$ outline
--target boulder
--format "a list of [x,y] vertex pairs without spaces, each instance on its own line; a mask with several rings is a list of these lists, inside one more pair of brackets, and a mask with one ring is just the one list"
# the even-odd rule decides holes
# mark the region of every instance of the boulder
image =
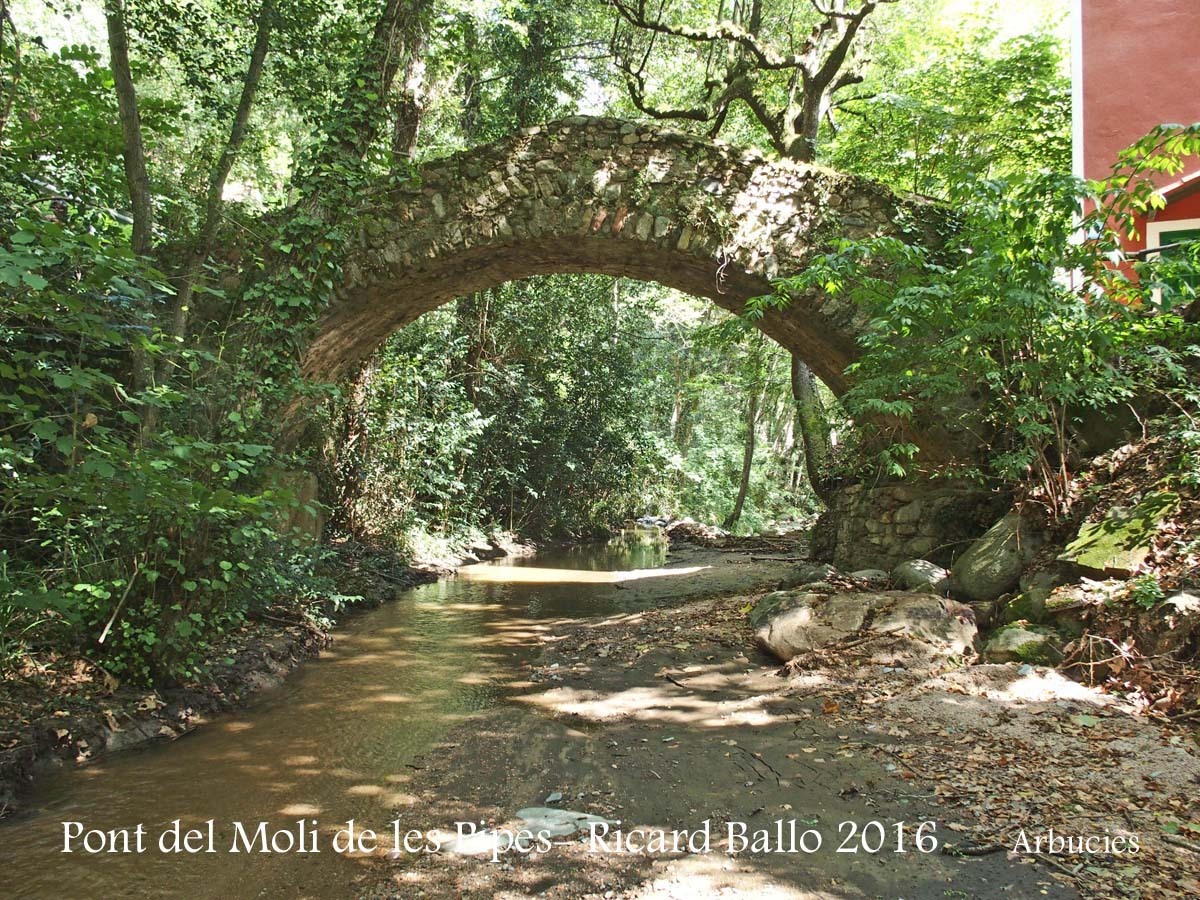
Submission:
[[1020,624],[1012,624],[1004,627],[995,632],[985,644],[983,655],[988,661],[997,663],[1016,662],[1036,664],[1052,664],[1062,659],[1061,649],[1055,635],[1049,631]]
[[954,563],[952,573],[956,589],[969,600],[982,601],[993,600],[1013,590],[1018,584],[1022,569],[1028,564],[1045,541],[1044,534],[1032,527],[1017,513],[1010,513],[1001,519],[981,537],[970,545]]
[[961,655],[972,649],[977,632],[974,613],[968,606],[930,594],[901,594],[889,608],[878,611],[870,625],[870,630],[885,633],[903,634],[932,645],[945,655]]
[[1072,563],[1090,574],[1124,578],[1130,578],[1145,561],[1152,551],[1154,539],[1162,523],[1178,511],[1180,502],[1179,495],[1166,491],[1160,491],[1149,494],[1132,507],[1112,507],[1100,521],[1084,523],[1075,537],[1062,552],[1060,560]]
[[746,616],[751,626],[757,628],[773,615],[783,609],[785,605],[790,606],[794,599],[804,596],[810,592],[799,590],[778,590],[761,597]]
[[867,594],[844,594],[830,595],[802,592],[796,592],[794,596],[776,606],[769,615],[761,618],[755,634],[756,639],[762,647],[783,661],[789,660],[795,656],[838,641],[857,631],[862,627],[871,608]]
[[842,593],[827,595],[810,592],[776,592],[787,596],[767,595],[751,615],[757,641],[766,650],[784,661],[842,640],[864,630],[882,633],[905,635],[930,646],[939,655],[965,654],[972,646],[977,632],[973,614],[969,607],[934,595],[894,591]]
[[906,590],[945,594],[950,587],[950,572],[937,564],[921,559],[913,559],[899,564],[891,571],[891,580]]

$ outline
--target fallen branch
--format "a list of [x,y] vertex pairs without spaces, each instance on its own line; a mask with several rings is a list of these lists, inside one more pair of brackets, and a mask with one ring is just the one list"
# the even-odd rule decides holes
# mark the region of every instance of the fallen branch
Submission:
[[932,781],[937,779],[931,778],[899,754],[881,745],[866,741],[855,741],[847,742],[842,746],[860,746],[872,749],[878,750],[892,757],[905,768],[909,770],[916,776],[923,779]]
[[948,844],[942,846],[941,853],[958,857],[980,857],[994,853],[1008,850],[1004,845],[997,843],[984,844],[963,846]]
[[1056,868],[1074,880],[1079,879],[1078,866],[1074,869],[1048,855],[1042,854],[1036,857],[1036,862],[1045,862]]
[[686,690],[698,690],[711,693],[720,693],[722,689],[716,688],[706,688],[688,685],[669,674],[664,672],[661,676],[672,683]]
[[1176,835],[1164,834],[1160,837],[1167,843],[1190,851],[1200,855],[1200,845],[1194,843]]
[[132,572],[120,599],[112,614],[99,637],[97,643],[102,645],[106,640],[124,605],[129,595],[133,585],[140,571],[140,561],[135,557],[133,561],[134,567]]

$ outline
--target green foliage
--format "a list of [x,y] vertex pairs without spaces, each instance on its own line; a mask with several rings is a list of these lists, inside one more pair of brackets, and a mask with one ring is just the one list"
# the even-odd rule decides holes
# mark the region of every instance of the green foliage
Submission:
[[877,66],[859,92],[860,99],[845,101],[840,110],[838,131],[831,135],[824,155],[835,168],[876,178],[900,190],[945,197],[954,184],[973,178],[996,178],[1043,170],[1064,172],[1070,169],[1070,85],[1061,68],[1065,51],[1053,37],[1034,34],[997,42],[989,29],[963,30],[932,43],[900,29],[893,39],[906,38],[899,46],[891,47],[887,66]]
[[[852,367],[856,383],[844,400],[851,413],[862,420],[902,422],[940,417],[958,408],[962,427],[993,436],[989,473],[1008,485],[1033,480],[1054,515],[1067,511],[1074,428],[1083,412],[1101,410],[1149,391],[1183,397],[1195,388],[1189,373],[1196,357],[1196,327],[1181,318],[1181,306],[1192,299],[1191,289],[1163,279],[1159,261],[1139,262],[1121,269],[1109,261],[1119,252],[1121,233],[1154,204],[1156,195],[1141,176],[1148,171],[1177,171],[1180,155],[1200,150],[1200,128],[1159,130],[1125,155],[1115,177],[1089,189],[1066,176],[1042,173],[952,184],[950,197],[963,227],[942,249],[917,248],[891,238],[842,243],[837,251],[814,261],[803,276],[782,282],[776,302],[785,302],[789,291],[815,288],[848,295],[872,313],[872,324],[862,340],[865,355]],[[963,384],[975,386],[975,404],[962,404]],[[1085,199],[1095,211],[1079,219]],[[892,448],[888,465],[903,469]],[[1182,261],[1167,262],[1178,276]]]
[[[280,521],[296,504],[287,492],[260,489],[272,468],[282,463],[271,448],[245,434],[236,413],[208,438],[172,427],[177,416],[186,421],[204,398],[167,388],[130,389],[128,374],[136,353],[157,354],[143,312],[146,301],[166,290],[162,276],[123,248],[120,227],[82,233],[53,220],[22,218],[0,247],[0,281],[7,297],[0,323],[0,478],[0,552],[5,555],[6,616],[22,611],[26,637],[65,629],[104,654],[110,671],[141,682],[195,676],[207,641],[240,621],[247,611],[275,601],[294,582],[280,573],[294,566],[290,539],[280,538]],[[152,437],[139,433],[146,408],[158,409],[164,424]]]
[[1166,595],[1156,577],[1151,574],[1135,577],[1129,582],[1128,601],[1145,610],[1152,610],[1165,599]]
[[662,463],[646,430],[645,411],[654,405],[645,366],[653,358],[642,352],[650,314],[642,298],[617,299],[610,279],[553,277],[513,284],[459,302],[457,310],[429,314],[391,339],[378,355],[365,381],[369,391],[362,478],[369,489],[356,516],[375,529],[404,534],[424,526],[443,532],[489,526],[509,527],[531,536],[591,532],[645,508],[647,485]]

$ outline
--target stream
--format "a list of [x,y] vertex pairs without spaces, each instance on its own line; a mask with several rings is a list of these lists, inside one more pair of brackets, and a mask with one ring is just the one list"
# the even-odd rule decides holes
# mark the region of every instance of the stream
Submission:
[[[473,712],[501,702],[535,648],[537,632],[563,619],[618,611],[630,600],[619,584],[664,563],[667,546],[659,531],[630,530],[612,540],[465,568],[456,576],[406,591],[397,601],[350,617],[337,630],[332,648],[302,666],[278,688],[263,693],[249,710],[216,719],[181,740],[111,756],[84,768],[60,770],[43,778],[30,809],[0,824],[0,893],[21,897],[350,897],[361,862],[333,852],[330,837],[349,820],[383,831],[405,801],[404,781],[451,727]],[[316,820],[319,853],[229,854],[234,822],[296,832],[296,822]],[[65,821],[104,831],[146,825],[145,852],[63,853]],[[157,837],[179,818],[185,831],[215,819],[216,852],[169,854],[158,851]]]

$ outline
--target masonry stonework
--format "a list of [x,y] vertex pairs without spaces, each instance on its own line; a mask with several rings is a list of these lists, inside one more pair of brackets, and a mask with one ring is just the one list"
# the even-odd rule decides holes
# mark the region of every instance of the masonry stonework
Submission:
[[[394,330],[451,299],[515,279],[551,273],[598,273],[658,282],[742,313],[749,298],[772,293],[771,279],[801,273],[814,255],[829,251],[837,239],[889,234],[911,242],[938,243],[945,228],[945,212],[933,204],[897,196],[879,184],[814,166],[766,159],[759,153],[647,125],[614,119],[578,117],[523,130],[512,137],[425,164],[410,181],[363,194],[367,221],[345,264],[345,281],[304,356],[304,371],[314,379],[342,376]],[[857,355],[856,338],[867,320],[850,299],[815,292],[792,297],[785,308],[768,311],[759,325],[764,332],[802,357],[837,394],[846,388],[845,368]]]

